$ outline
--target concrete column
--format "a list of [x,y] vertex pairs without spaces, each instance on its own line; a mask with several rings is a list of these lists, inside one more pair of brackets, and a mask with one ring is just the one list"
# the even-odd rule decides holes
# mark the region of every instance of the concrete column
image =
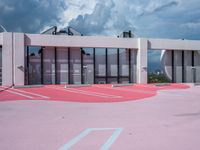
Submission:
[[2,85],[9,86],[13,85],[13,34],[8,32],[4,32],[3,34],[3,38],[2,55]]
[[138,44],[137,59],[137,83],[142,84],[146,84],[147,82],[147,57],[148,43],[147,39],[139,38],[138,40]]
[[24,38],[24,34],[22,33],[13,33],[13,42],[14,58],[14,85],[24,85],[25,79],[24,75],[25,69],[25,53]]
[[175,73],[174,78],[176,83],[182,83],[182,51],[178,50],[180,51],[174,51],[174,71]]

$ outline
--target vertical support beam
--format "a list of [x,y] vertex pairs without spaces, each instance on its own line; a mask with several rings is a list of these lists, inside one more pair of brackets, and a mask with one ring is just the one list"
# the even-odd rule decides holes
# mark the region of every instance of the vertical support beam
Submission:
[[55,47],[54,61],[55,65],[55,84],[57,84],[57,48]]
[[70,75],[71,77],[71,72],[70,69],[71,71],[70,58],[70,48],[68,48],[68,84],[71,84]]
[[84,84],[83,73],[83,50],[84,49],[80,48],[81,54],[81,84]]
[[129,83],[131,83],[131,49],[129,49],[128,54],[129,52],[128,56],[129,70]]
[[138,44],[137,59],[137,83],[142,84],[146,84],[147,82],[147,57],[148,43],[147,39],[139,38],[138,40]]
[[192,60],[191,58],[192,62],[192,67],[193,79],[193,83],[196,83],[196,69],[194,63],[194,51],[192,51]]
[[96,84],[96,52],[94,47],[93,50],[93,70],[94,80],[94,84]]
[[184,66],[185,62],[184,55],[184,49],[182,52],[182,83],[186,82],[185,81],[185,64]]
[[14,72],[14,85],[25,85],[25,60],[24,62],[25,58],[25,53],[24,38],[24,34],[22,33],[13,33],[13,46],[14,62],[13,70]]
[[194,51],[192,51],[192,60],[191,58],[192,63],[192,67],[194,67]]
[[26,60],[27,58],[26,62],[27,62],[26,66],[27,64],[26,68],[27,66],[26,70],[26,74],[25,74],[27,77],[27,85],[31,84],[30,83],[29,74],[29,62],[30,64],[29,55],[29,46],[27,46],[27,53],[26,51],[27,55]]
[[171,61],[172,65],[172,83],[176,82],[175,81],[175,75],[174,77],[175,73],[175,69],[174,56],[174,50],[171,51],[171,55],[172,59],[171,57],[172,63]]
[[117,50],[117,82],[120,83],[120,60],[119,51],[119,47]]
[[41,47],[41,84],[44,84],[44,75],[43,77],[44,73],[44,67],[42,66],[44,66],[43,59],[44,54],[43,56],[44,52],[44,47]]
[[3,39],[2,44],[3,42],[2,51],[2,85],[11,86],[14,84],[13,77],[13,33],[5,32],[3,34]]
[[106,85],[108,82],[108,49],[106,47],[105,51],[106,63],[105,61],[106,65]]

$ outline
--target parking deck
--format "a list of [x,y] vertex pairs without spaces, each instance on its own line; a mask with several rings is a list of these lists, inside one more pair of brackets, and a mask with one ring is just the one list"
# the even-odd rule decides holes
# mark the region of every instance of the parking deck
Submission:
[[86,87],[66,88],[62,85],[53,85],[35,88],[4,89],[7,87],[1,87],[5,91],[1,91],[0,96],[0,149],[5,150],[47,150],[81,150],[94,150],[98,149],[105,150],[120,150],[124,149],[129,150],[135,149],[144,150],[168,150],[170,149],[175,150],[179,149],[184,150],[192,149],[197,150],[200,148],[199,140],[200,126],[200,122],[199,118],[200,114],[199,86],[176,84],[157,86],[153,85],[137,85],[112,88],[112,85],[94,85]]

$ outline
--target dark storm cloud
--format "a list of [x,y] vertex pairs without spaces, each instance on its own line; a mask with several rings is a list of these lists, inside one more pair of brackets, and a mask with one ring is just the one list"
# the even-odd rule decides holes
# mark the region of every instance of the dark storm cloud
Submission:
[[66,5],[65,0],[0,0],[0,24],[1,24],[9,31],[14,31],[29,32],[33,33],[38,32],[43,28],[46,26],[50,26],[58,24],[60,21],[60,13],[65,10],[67,6]]
[[98,3],[97,3],[94,9],[94,10],[91,14],[79,15],[77,18],[73,19],[69,22],[69,26],[71,26],[73,27],[83,34],[88,34],[93,33],[91,34],[100,33],[104,30],[106,24],[110,18],[112,7],[113,9],[114,5],[113,1],[109,1],[107,4],[102,1]]

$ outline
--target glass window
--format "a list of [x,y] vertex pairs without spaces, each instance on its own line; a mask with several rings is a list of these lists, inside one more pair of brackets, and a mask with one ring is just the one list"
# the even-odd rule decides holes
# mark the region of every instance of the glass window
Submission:
[[81,84],[81,52],[80,48],[70,48],[70,83],[73,84]]
[[108,63],[107,69],[108,75],[108,83],[117,83],[118,70],[118,66],[117,63],[118,65],[117,58],[117,49],[107,49],[108,51],[108,57],[107,55],[108,61],[107,59]]
[[93,54],[93,48],[82,48],[83,62],[83,83],[86,84],[90,84],[94,83],[94,69]]
[[43,72],[44,84],[55,84],[55,48],[53,47],[45,47],[43,50]]
[[28,58],[27,56],[28,60],[27,59],[28,63],[27,66],[28,68],[27,67],[28,74],[28,78],[27,80],[28,84],[41,84],[41,58],[42,48],[40,47],[28,47],[27,51],[28,53],[27,52]]
[[68,48],[57,48],[56,57],[57,55],[56,70],[57,68],[56,74],[57,72],[56,78],[57,76],[57,84],[67,84],[68,82]]
[[106,72],[106,58],[105,53],[106,49],[104,48],[95,48],[95,69],[96,83],[106,83],[106,78],[105,80]]

